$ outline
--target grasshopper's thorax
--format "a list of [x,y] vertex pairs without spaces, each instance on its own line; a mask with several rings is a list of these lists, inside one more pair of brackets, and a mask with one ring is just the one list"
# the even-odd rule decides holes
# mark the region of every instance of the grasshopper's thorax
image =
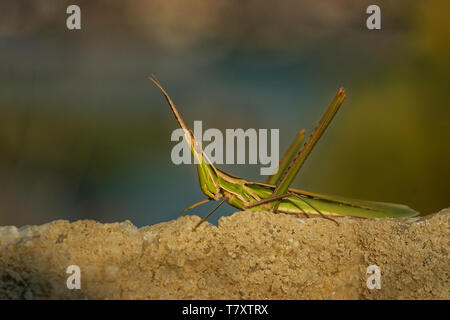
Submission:
[[232,176],[222,172],[218,170],[218,178],[217,180],[222,192],[226,199],[226,202],[235,207],[241,209],[246,209],[246,206],[252,203],[252,202],[262,200],[257,194],[256,195],[248,185],[249,182],[247,180]]
[[201,161],[201,163],[197,164],[197,168],[199,180],[200,187],[203,193],[209,198],[217,200],[221,196],[220,192],[221,190],[217,180],[218,178],[216,173],[212,165],[205,162],[206,161]]

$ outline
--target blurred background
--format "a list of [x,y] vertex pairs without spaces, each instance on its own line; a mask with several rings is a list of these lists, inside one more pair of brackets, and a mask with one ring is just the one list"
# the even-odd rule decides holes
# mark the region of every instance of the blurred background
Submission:
[[[194,165],[172,165],[170,135],[177,125],[163,97],[147,78],[152,72],[160,79],[191,127],[194,120],[203,120],[203,128],[280,128],[280,156],[301,127],[311,132],[341,85],[347,89],[347,101],[295,180],[294,187],[310,191],[362,199],[406,204],[426,215],[450,206],[450,110],[448,94],[450,79],[450,1],[367,1],[363,0],[265,1],[202,0],[124,1],[2,0],[0,4],[0,225],[42,224],[54,219],[94,219],[104,222],[130,220],[139,226],[175,219],[184,207],[203,198]],[[249,179],[264,181],[256,164],[219,167]],[[74,3],[81,7],[81,30],[71,31],[66,28],[66,7]],[[381,6],[381,31],[366,29],[366,9],[371,3]],[[220,216],[232,214],[236,209],[224,204],[208,221],[215,223]],[[203,216],[216,204],[210,203],[190,212]]]

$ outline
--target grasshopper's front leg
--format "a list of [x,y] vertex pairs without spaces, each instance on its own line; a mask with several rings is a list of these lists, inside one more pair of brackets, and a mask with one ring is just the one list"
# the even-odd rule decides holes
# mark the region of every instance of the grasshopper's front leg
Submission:
[[181,217],[182,216],[188,211],[198,206],[211,201],[215,199],[210,198],[206,198],[206,199],[196,202],[193,204],[187,207],[181,212],[179,216]]

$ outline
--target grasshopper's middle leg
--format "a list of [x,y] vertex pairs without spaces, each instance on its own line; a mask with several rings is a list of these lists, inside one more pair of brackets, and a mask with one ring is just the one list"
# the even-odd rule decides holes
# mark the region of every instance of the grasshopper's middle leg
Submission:
[[[263,204],[268,203],[275,201],[277,201],[276,207],[272,208],[272,212],[279,213],[292,214],[292,213],[278,209],[278,206],[281,200],[292,195],[289,193],[286,194],[272,197],[258,201],[244,207],[245,209],[249,209]],[[309,217],[305,211],[301,208],[299,208],[306,217]]]
[[249,209],[257,206],[275,201],[278,201],[283,199],[291,195],[290,193],[287,193],[282,195],[270,197],[259,201],[254,202],[244,207],[245,209]]

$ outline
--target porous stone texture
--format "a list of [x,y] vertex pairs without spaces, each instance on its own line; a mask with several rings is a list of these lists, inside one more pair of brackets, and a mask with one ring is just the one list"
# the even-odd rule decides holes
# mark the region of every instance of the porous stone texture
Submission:
[[[204,223],[195,232],[191,231],[201,218],[194,216],[187,216],[172,221],[138,229],[129,221],[107,224],[86,220],[71,223],[60,220],[43,225],[18,228],[12,226],[0,227],[0,299],[449,299],[449,263],[447,252],[449,241],[449,221],[450,209],[423,218],[395,219],[362,219],[349,217],[339,218],[339,225],[322,218],[303,218],[265,212],[240,212],[220,219],[218,227]],[[81,269],[81,289],[67,289],[67,267],[75,264]],[[367,268],[376,264],[381,270],[381,289],[367,289]]]

